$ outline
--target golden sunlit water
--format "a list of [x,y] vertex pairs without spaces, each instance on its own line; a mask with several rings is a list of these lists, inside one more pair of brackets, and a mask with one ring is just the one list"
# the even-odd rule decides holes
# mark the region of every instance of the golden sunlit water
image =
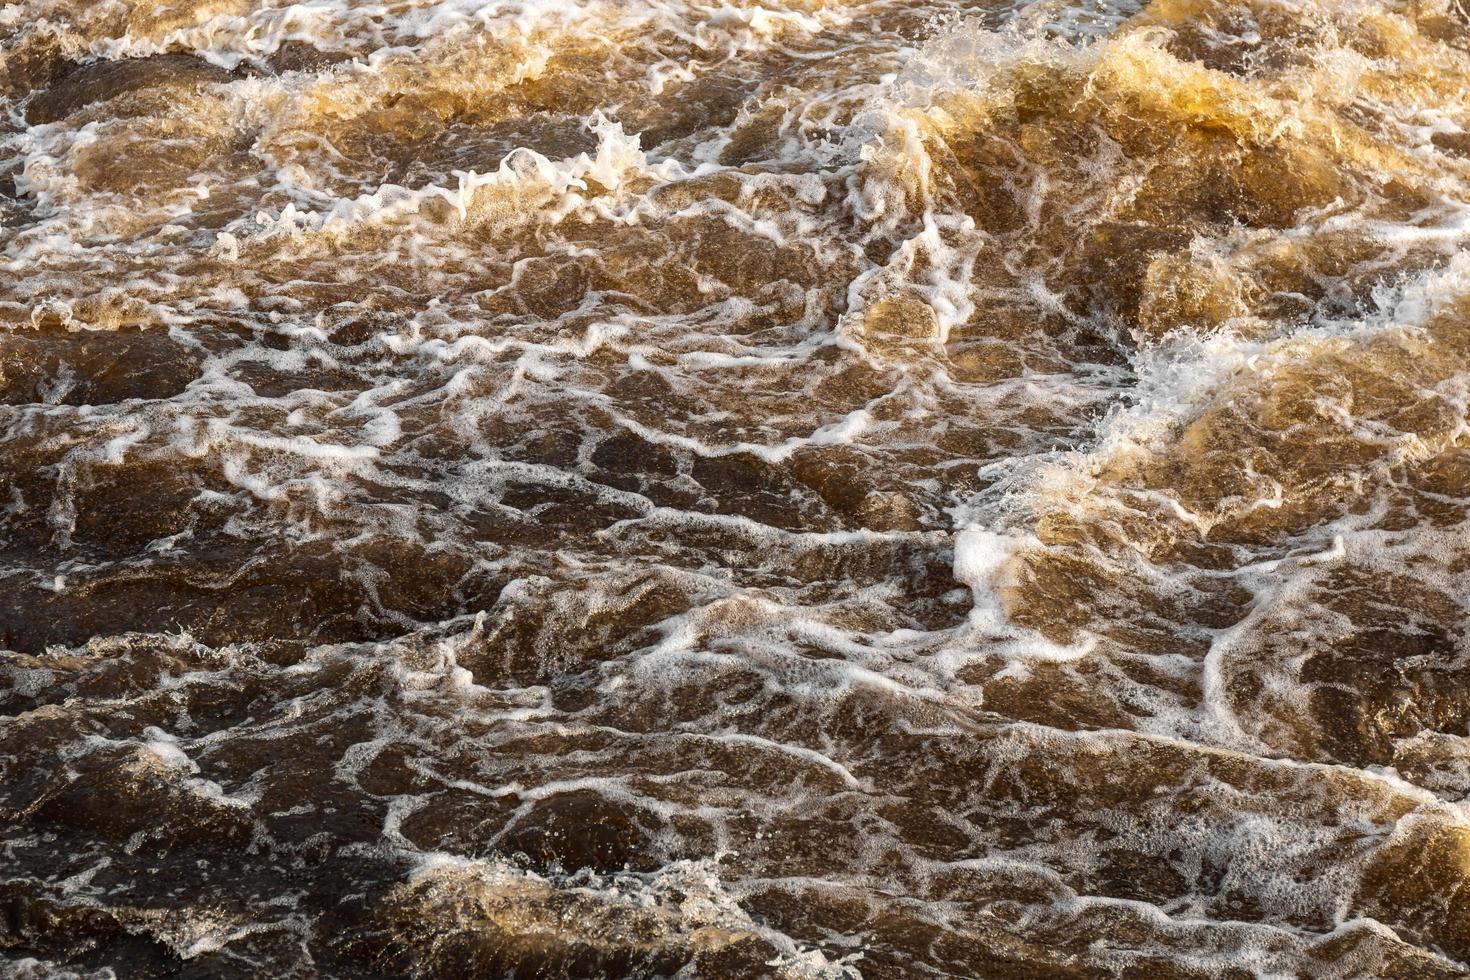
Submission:
[[1444,978],[1470,975],[1470,180],[1470,4],[1447,0],[10,0],[0,16],[0,976],[29,979],[181,977]]

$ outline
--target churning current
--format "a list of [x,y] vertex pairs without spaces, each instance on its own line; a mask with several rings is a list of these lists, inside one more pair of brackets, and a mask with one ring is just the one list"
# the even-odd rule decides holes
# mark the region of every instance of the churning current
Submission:
[[776,978],[1446,978],[1470,975],[1470,198],[1470,6],[1459,0],[11,0],[0,9],[0,975],[13,978],[767,977]]

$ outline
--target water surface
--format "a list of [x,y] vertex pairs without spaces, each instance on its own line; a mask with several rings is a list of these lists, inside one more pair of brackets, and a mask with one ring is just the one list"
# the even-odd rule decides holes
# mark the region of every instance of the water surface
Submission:
[[1450,977],[1470,974],[1470,639],[1470,257],[1470,14],[1455,0],[944,0],[25,0],[0,6],[0,642],[0,970],[17,977]]

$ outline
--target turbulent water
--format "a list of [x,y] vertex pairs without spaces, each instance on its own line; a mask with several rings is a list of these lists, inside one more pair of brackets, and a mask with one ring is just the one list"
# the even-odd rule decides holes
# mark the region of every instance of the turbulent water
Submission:
[[0,8],[0,975],[36,977],[1453,977],[1470,972],[1470,182],[1470,6],[1457,0],[944,0],[10,0]]

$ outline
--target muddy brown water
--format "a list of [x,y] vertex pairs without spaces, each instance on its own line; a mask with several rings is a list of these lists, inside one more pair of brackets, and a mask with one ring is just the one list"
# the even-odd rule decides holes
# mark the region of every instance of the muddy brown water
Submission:
[[318,0],[25,0],[0,6],[0,975],[40,977],[1452,977],[1470,975],[1470,640],[1470,257],[1470,14],[1456,0],[945,0]]

